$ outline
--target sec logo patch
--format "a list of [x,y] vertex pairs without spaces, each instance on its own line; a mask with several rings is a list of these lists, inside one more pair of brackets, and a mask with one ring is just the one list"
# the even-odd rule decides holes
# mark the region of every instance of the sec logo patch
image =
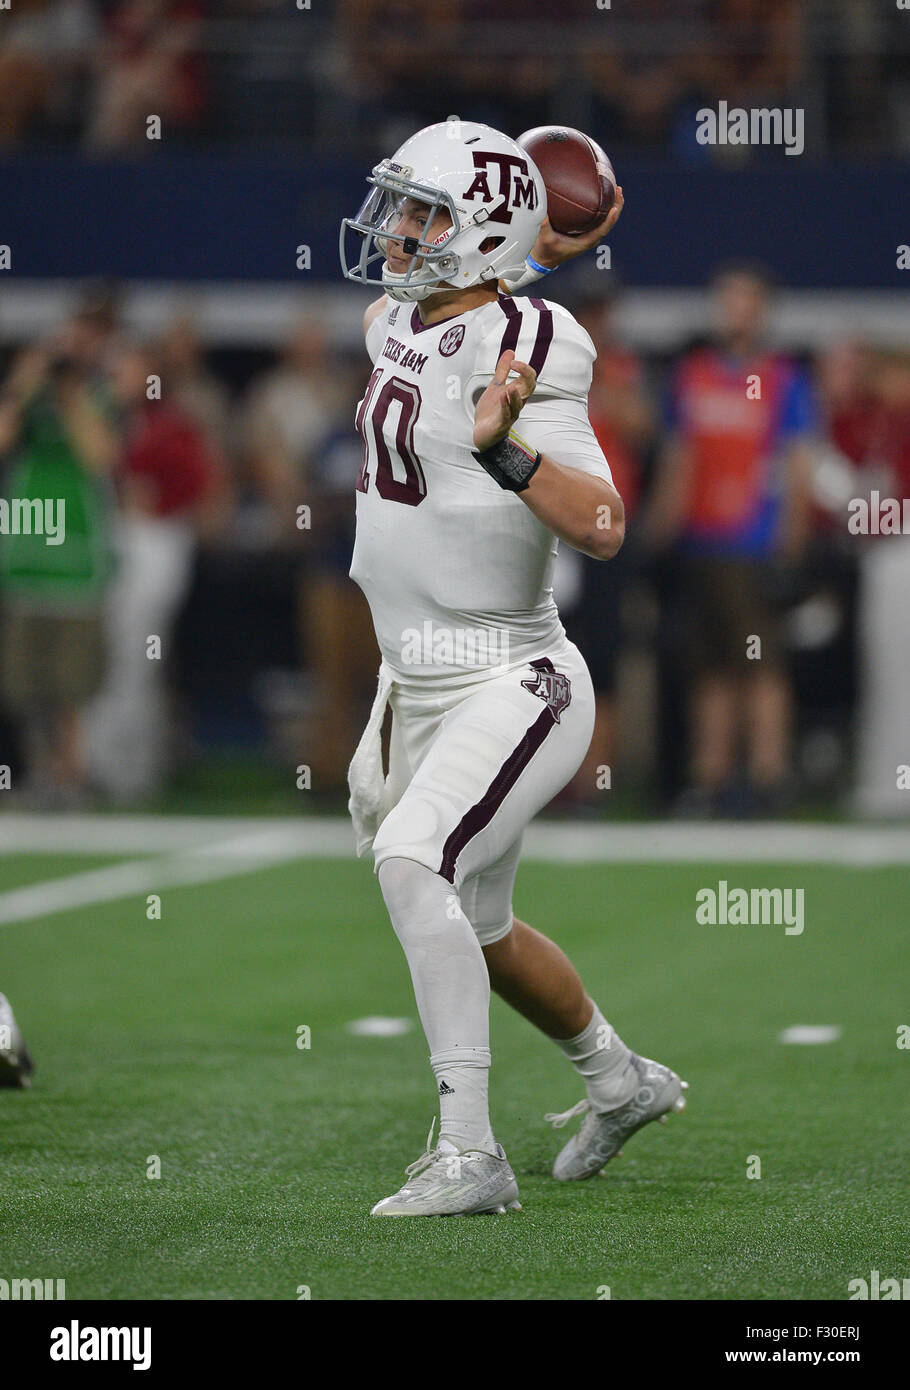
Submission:
[[439,353],[445,357],[453,355],[460,347],[466,330],[463,324],[457,324],[445,332],[442,336],[439,343]]

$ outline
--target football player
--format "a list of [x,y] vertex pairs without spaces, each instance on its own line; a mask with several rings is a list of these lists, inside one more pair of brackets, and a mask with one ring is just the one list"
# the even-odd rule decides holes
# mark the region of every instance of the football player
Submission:
[[[533,296],[516,300],[510,295],[600,239],[620,216],[622,193],[604,223],[586,238],[560,237],[546,223],[546,191],[537,167],[513,140],[486,125],[453,119],[418,132],[367,178],[370,190],[358,214],[341,225],[341,259],[345,277],[385,291],[364,313],[365,342],[374,366],[356,415],[364,447],[356,500],[356,539],[350,573],[368,598],[382,657],[376,701],[348,773],[358,854],[372,848],[380,889],[408,963],[440,1099],[440,1125],[399,1191],[375,1204],[374,1216],[412,1216],[502,1211],[519,1207],[517,1182],[489,1121],[489,986],[553,1040],[575,1069],[587,1094],[553,1124],[584,1115],[580,1129],[557,1156],[553,1172],[558,1180],[586,1179],[601,1170],[636,1130],[684,1104],[683,1084],[672,1069],[634,1054],[611,1028],[560,947],[512,914],[512,890],[525,826],[572,778],[591,742],[594,699],[586,662],[562,629],[550,585],[558,539],[600,560],[614,556],[623,541],[623,506],[586,415],[594,352],[590,337],[561,306]],[[380,738],[384,711],[392,709],[388,776],[383,771]]]

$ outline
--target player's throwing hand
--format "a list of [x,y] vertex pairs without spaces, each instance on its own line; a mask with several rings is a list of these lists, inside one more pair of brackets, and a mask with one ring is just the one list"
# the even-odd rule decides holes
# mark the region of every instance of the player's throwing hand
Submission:
[[[492,380],[477,402],[473,435],[475,446],[480,452],[489,449],[505,438],[524,405],[536,388],[537,374],[531,366],[516,359],[513,350],[506,350],[499,358]],[[509,380],[510,373],[516,373],[517,380]]]
[[593,248],[610,233],[618,220],[624,206],[623,189],[618,186],[613,204],[603,221],[589,232],[576,235],[567,235],[556,231],[551,225],[548,217],[544,217],[531,253],[531,258],[548,269],[553,269]]

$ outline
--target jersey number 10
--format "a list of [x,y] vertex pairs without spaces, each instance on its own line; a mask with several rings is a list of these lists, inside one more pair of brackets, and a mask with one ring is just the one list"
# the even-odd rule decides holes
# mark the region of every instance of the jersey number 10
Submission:
[[[371,456],[371,437],[376,460],[375,485],[381,498],[413,506],[419,505],[426,497],[426,481],[422,466],[414,451],[413,442],[414,427],[421,407],[421,394],[417,385],[392,376],[379,388],[384,369],[378,367],[370,377],[356,417],[356,426],[364,442],[363,463],[355,486],[358,491],[366,493],[369,487],[369,468]],[[398,407],[398,422],[395,434],[395,456],[398,461],[398,477],[384,432],[387,415],[393,405]]]

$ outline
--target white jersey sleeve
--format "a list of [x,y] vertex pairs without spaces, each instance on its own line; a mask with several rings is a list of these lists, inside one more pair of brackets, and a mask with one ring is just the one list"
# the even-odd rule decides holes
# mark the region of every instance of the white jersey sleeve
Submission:
[[388,314],[391,303],[387,303],[384,309],[375,315],[365,335],[366,348],[372,362],[375,363],[387,335],[388,329]]
[[537,451],[568,467],[599,477],[612,484],[612,472],[590,423],[585,402],[569,399],[550,399],[537,403],[536,395],[525,405],[514,427],[516,433]]
[[537,384],[533,395],[524,407],[514,429],[530,445],[564,465],[612,481],[610,469],[588,419],[587,402],[596,352],[588,332],[560,305],[529,296],[516,300],[500,295],[501,318],[493,322],[480,343],[464,401],[472,421],[476,402],[492,378],[501,353],[510,349],[537,372]]

